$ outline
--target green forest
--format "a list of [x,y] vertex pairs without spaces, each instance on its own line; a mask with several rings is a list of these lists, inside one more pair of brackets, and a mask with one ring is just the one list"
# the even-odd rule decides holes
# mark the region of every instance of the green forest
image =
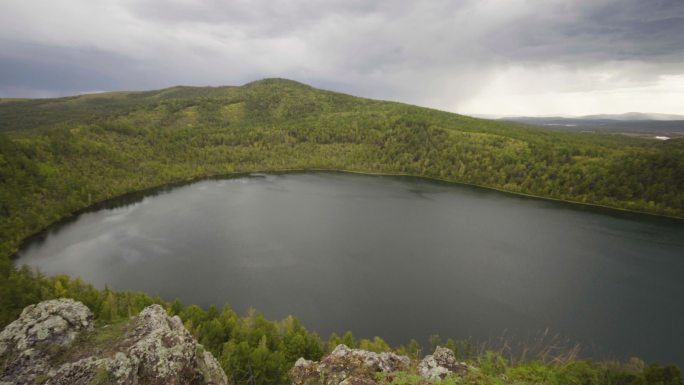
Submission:
[[[214,353],[235,384],[256,378],[258,384],[283,384],[288,370],[299,356],[316,359],[340,342],[377,351],[391,349],[380,338],[356,341],[350,333],[325,340],[305,330],[293,317],[273,323],[254,311],[240,318],[228,307],[206,309],[136,293],[99,290],[70,277],[46,277],[25,268],[16,268],[10,259],[24,239],[89,206],[126,193],[199,178],[247,172],[324,169],[420,176],[493,188],[509,192],[674,217],[684,217],[684,139],[657,141],[618,135],[560,132],[519,124],[480,119],[393,102],[377,101],[321,90],[288,80],[267,79],[236,87],[175,87],[158,91],[105,93],[53,99],[0,100],[0,327],[14,320],[24,306],[44,299],[65,296],[78,299],[94,310],[100,322],[110,322],[136,313],[149,303],[161,303],[173,314],[178,314],[198,340]],[[637,369],[623,365],[572,360],[555,366],[514,363],[495,354],[481,355],[468,344],[445,341],[464,359],[478,360],[481,367],[534,379],[538,371],[548,371],[546,383],[682,384],[677,368],[637,365]],[[410,355],[418,354],[418,344],[414,341],[396,349]],[[601,382],[587,382],[589,377]]]
[[321,90],[288,80],[268,79],[237,87],[202,88],[176,87],[159,91],[97,94],[55,99],[1,101],[0,107],[0,162],[0,255],[12,255],[22,240],[58,220],[92,204],[122,194],[189,179],[243,172],[300,169],[327,169],[422,176],[551,198],[684,218],[684,139],[657,141],[615,135],[557,132],[517,124],[485,120],[397,103],[369,100]]
[[[423,355],[431,353],[439,344],[453,350],[457,358],[477,367],[463,382],[448,377],[441,381],[443,385],[460,383],[473,384],[508,384],[589,385],[594,384],[617,385],[684,385],[680,369],[673,365],[647,364],[635,357],[625,362],[611,361],[599,362],[577,358],[577,347],[560,343],[555,339],[539,339],[525,343],[520,349],[511,349],[513,341],[503,340],[488,344],[478,344],[469,340],[456,341],[433,335],[425,346],[412,339],[402,346],[391,347],[378,336],[371,339],[356,339],[349,330],[341,336],[333,334],[326,339],[308,331],[292,316],[279,321],[269,321],[254,309],[240,317],[227,305],[202,309],[195,305],[184,305],[177,301],[169,302],[138,292],[119,292],[108,289],[98,290],[80,280],[61,275],[46,277],[25,267],[11,271],[5,263],[0,272],[3,276],[0,286],[0,328],[15,319],[23,306],[49,299],[67,297],[83,302],[94,312],[98,325],[115,325],[124,322],[150,304],[156,303],[164,306],[169,314],[178,315],[197,340],[217,358],[232,384],[289,384],[288,373],[299,356],[316,361],[342,343],[350,347],[377,352],[392,351],[409,356],[415,361]],[[395,373],[395,379],[378,378],[381,384],[425,384],[418,375],[410,371]],[[0,354],[0,371],[4,368]]]

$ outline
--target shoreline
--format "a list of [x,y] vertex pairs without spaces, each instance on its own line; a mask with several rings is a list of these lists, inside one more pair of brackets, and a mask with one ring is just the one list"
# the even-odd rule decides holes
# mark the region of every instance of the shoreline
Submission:
[[325,168],[282,168],[284,169],[244,171],[216,174],[211,174],[169,182],[138,190],[134,190],[99,201],[93,202],[89,205],[73,212],[51,223],[42,229],[22,239],[18,244],[17,248],[8,255],[12,262],[18,258],[17,253],[25,244],[42,235],[52,227],[61,223],[65,223],[84,213],[104,208],[102,206],[128,196],[145,195],[153,191],[184,186],[204,180],[233,178],[249,176],[253,174],[275,174],[315,172],[330,172],[374,176],[401,177],[422,179],[447,184],[478,188],[484,190],[493,191],[514,196],[564,204],[578,208],[590,208],[603,210],[607,213],[641,215],[655,219],[663,219],[684,222],[684,217],[673,216],[646,212],[592,203],[581,202],[541,196],[520,192],[516,192],[488,186],[450,180],[442,178],[404,173],[380,172]]

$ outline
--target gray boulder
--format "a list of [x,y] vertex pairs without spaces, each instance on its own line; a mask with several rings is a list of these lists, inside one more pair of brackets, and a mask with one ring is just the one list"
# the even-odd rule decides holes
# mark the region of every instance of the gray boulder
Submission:
[[293,385],[370,385],[375,384],[376,373],[383,372],[387,373],[408,369],[410,362],[409,358],[392,353],[377,353],[356,349],[351,349],[341,343],[328,355],[322,358],[320,362],[311,361],[300,358],[290,372],[290,378]]
[[433,380],[440,380],[451,374],[465,375],[469,369],[466,363],[456,361],[454,353],[450,349],[441,347],[438,346],[433,354],[423,358],[417,367],[418,374],[423,378],[430,381]]
[[169,317],[161,306],[153,305],[144,309],[137,317],[97,329],[93,329],[92,314],[83,304],[70,300],[62,299],[44,302],[26,308],[19,319],[7,326],[0,336],[0,357],[5,363],[0,379],[0,384],[83,384],[100,383],[133,385],[138,384],[227,384],[227,378],[214,357],[200,346],[185,328],[178,317]]
[[3,371],[0,375],[0,383],[6,382],[16,384],[34,384],[36,377],[42,376],[49,371],[51,351],[63,347],[69,346],[81,332],[93,330],[93,316],[91,311],[83,304],[70,299],[59,299],[42,302],[25,308],[18,319],[6,326],[0,334],[0,367]]

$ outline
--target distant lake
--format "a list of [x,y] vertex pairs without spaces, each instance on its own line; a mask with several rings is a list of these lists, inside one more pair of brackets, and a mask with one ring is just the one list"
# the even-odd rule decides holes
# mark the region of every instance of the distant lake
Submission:
[[620,213],[522,197],[472,187],[446,184],[415,178],[369,176],[338,173],[303,173],[243,177],[204,181],[113,201],[97,210],[82,214],[31,240],[20,252],[16,263],[34,266],[49,274],[63,273],[118,290],[136,290],[203,306],[228,303],[242,315],[251,305],[272,320],[295,314],[307,328],[325,336],[351,329],[356,337],[380,336],[392,344],[404,344],[412,337],[424,342],[428,335],[481,340],[506,334],[524,339],[546,329],[583,344],[585,354],[600,358],[625,358],[636,355],[648,361],[672,362],[684,367],[684,223],[668,219]]

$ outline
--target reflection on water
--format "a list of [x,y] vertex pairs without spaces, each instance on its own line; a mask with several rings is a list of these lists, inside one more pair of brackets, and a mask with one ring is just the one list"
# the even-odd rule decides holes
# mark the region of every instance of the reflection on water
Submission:
[[143,291],[202,305],[229,303],[240,312],[253,305],[271,319],[294,314],[309,328],[325,335],[350,329],[358,336],[380,335],[392,343],[404,343],[410,338],[425,339],[429,334],[482,340],[505,332],[523,337],[548,328],[584,345],[591,354],[622,358],[634,356],[684,365],[682,358],[684,309],[681,305],[684,281],[684,224],[679,221],[592,209],[520,197],[480,189],[409,178],[379,177],[331,173],[271,175],[204,181],[130,196],[103,204],[32,239],[20,253],[17,262],[36,266],[47,273],[67,273],[102,286]]

